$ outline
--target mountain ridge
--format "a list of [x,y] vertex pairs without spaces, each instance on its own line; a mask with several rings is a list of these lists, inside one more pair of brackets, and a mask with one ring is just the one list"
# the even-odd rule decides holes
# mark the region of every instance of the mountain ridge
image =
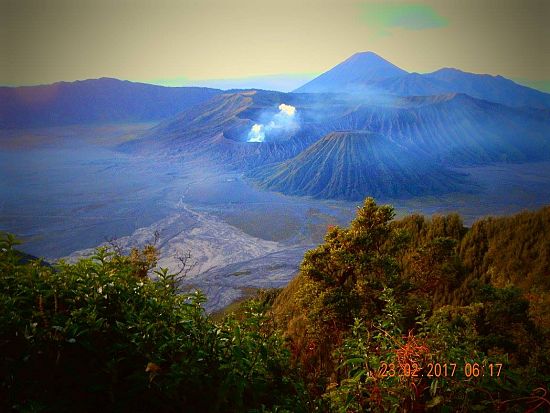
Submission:
[[[122,149],[130,151],[159,151],[172,154],[185,154],[195,157],[199,156],[220,161],[225,165],[243,170],[286,160],[295,156],[330,132],[367,130],[380,133],[390,140],[422,152],[426,160],[444,162],[457,166],[477,165],[498,161],[519,162],[548,158],[550,151],[550,110],[514,108],[488,101],[477,99],[463,93],[448,93],[443,95],[404,97],[375,103],[325,94],[319,102],[317,94],[286,94],[262,91],[230,94],[223,94],[162,123],[144,134],[140,139],[125,143]],[[248,132],[253,125],[262,122],[262,114],[276,109],[282,103],[294,105],[300,118],[300,128],[280,141],[253,143],[246,141]]]
[[550,109],[550,94],[517,83],[500,75],[478,74],[464,71],[459,69],[446,67],[429,73],[406,72],[373,52],[362,52],[354,55],[309,82],[294,90],[297,93],[327,93],[386,94],[401,96],[432,95],[452,92],[465,93],[477,98],[503,104],[509,106],[527,106]]
[[0,87],[0,128],[10,129],[15,128],[42,127],[93,123],[158,121],[175,115],[222,92],[216,89],[196,87],[166,87],[112,78],[104,77],[97,79],[89,79],[72,82],[58,82],[48,85],[12,87]]

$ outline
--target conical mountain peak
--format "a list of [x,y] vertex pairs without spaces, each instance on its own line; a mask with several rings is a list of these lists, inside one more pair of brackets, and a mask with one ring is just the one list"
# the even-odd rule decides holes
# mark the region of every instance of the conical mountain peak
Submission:
[[333,68],[314,79],[305,85],[295,91],[308,93],[315,92],[351,91],[359,85],[363,85],[389,78],[400,77],[408,73],[373,52],[361,52],[353,55]]

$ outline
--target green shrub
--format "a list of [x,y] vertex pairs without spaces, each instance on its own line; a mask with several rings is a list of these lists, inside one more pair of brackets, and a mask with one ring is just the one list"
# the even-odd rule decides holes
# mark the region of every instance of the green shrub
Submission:
[[128,256],[104,248],[98,249],[93,257],[70,264],[61,262],[52,267],[43,265],[38,261],[22,263],[13,247],[15,243],[12,236],[0,240],[0,410],[59,412],[135,411],[191,411],[204,412],[256,410],[291,406],[293,411],[299,408],[298,390],[289,363],[289,354],[276,334],[268,333],[268,321],[260,304],[248,303],[241,321],[229,317],[215,324],[205,313],[201,305],[205,298],[201,293],[177,294],[175,276],[162,269],[156,272],[157,282],[144,276],[156,260],[156,255],[149,246]]

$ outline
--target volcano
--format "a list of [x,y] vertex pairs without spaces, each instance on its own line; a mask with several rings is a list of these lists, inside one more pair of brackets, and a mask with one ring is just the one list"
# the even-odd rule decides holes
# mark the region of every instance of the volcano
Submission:
[[295,157],[277,165],[254,171],[255,178],[262,187],[292,195],[304,195],[320,198],[355,200],[361,200],[368,196],[384,198],[395,198],[437,193],[444,193],[468,190],[465,177],[431,163],[421,163],[421,154],[389,140],[380,133],[363,131],[342,131],[329,133],[317,142]]
[[407,72],[394,65],[373,52],[361,52],[352,56],[328,71],[295,90],[295,92],[300,93],[345,92],[350,92],[359,85],[368,85],[385,79],[407,75]]

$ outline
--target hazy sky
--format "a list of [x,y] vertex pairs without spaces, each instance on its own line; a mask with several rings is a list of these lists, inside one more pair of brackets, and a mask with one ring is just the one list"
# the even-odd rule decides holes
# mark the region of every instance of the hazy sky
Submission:
[[550,90],[550,0],[438,0],[422,2],[392,1],[379,2],[340,0],[109,0],[0,0],[0,85],[25,85],[77,80],[104,76],[170,85],[203,84],[232,87],[273,83],[286,90],[330,68],[358,51],[374,51],[406,71],[428,72],[443,67],[453,67],[477,73],[499,74]]

